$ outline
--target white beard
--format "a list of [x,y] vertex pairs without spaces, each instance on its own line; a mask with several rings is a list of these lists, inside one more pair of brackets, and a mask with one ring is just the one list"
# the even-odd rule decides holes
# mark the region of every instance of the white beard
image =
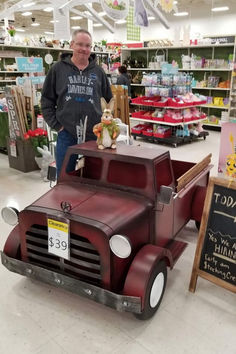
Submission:
[[111,146],[112,144],[112,140],[109,134],[109,132],[107,128],[104,128],[103,133],[102,145],[107,148]]

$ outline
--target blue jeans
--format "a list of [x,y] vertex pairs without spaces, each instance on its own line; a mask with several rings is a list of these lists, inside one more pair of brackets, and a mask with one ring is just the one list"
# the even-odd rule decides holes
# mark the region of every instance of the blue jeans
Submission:
[[[63,130],[59,132],[57,137],[56,154],[57,177],[59,177],[66,152],[68,147],[77,144],[77,139],[64,129]],[[75,155],[72,155],[67,166],[66,171],[69,172],[74,170],[76,165],[77,155],[73,154]]]

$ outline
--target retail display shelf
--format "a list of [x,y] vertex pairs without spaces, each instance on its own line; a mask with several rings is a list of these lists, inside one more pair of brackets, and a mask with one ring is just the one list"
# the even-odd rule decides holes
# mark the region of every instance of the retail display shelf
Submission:
[[208,104],[204,104],[202,105],[201,106],[201,107],[208,108],[212,108],[224,110],[227,110],[231,107],[227,106],[217,106]]
[[208,123],[206,122],[205,124],[203,121],[203,125],[205,126],[212,127],[216,127],[221,128],[221,125],[220,124]]
[[151,50],[166,49],[164,50],[171,49],[187,49],[202,48],[215,47],[213,48],[224,47],[234,47],[234,43],[229,43],[227,44],[220,44],[216,45],[212,44],[200,45],[179,46],[165,46],[153,47],[149,47],[131,48],[122,48],[122,51],[128,51],[133,50],[131,51],[147,50]]
[[226,68],[203,68],[187,69],[183,69],[181,68],[177,70],[182,71],[211,71],[209,72],[213,71],[217,71],[222,72],[227,71],[225,72],[230,72],[234,69]]
[[28,73],[30,72],[20,71],[0,71],[0,74],[3,73],[17,74],[18,73]]
[[6,80],[0,80],[0,82],[16,82],[16,79],[11,79],[13,80],[8,79]]
[[192,90],[196,90],[194,89],[201,90],[217,90],[226,91],[230,91],[230,88],[226,88],[214,87],[192,87]]
[[[131,105],[143,106],[148,107],[153,107],[157,109],[159,108],[162,109],[173,109],[177,110],[190,108],[197,107],[206,107],[207,105],[200,104],[198,105],[191,105],[179,107],[175,106],[155,106],[139,103],[131,103]],[[215,106],[216,108],[218,107],[216,106]],[[212,107],[211,105],[210,107]],[[213,107],[214,109],[214,106]]]
[[163,121],[147,120],[149,119],[136,118],[130,117],[130,120],[135,121],[141,121],[149,123],[158,124],[173,126],[177,126],[181,125],[182,126],[188,124],[194,124],[199,122],[203,122],[206,118],[199,119],[190,121],[183,122],[173,123]]
[[154,71],[161,71],[161,69],[157,69],[145,68],[127,68],[127,70],[143,71],[149,71],[147,70]]
[[[29,49],[46,50],[63,51],[73,52],[72,51],[72,49],[68,48],[49,47],[45,46],[27,46],[22,44],[22,45],[11,44],[7,45],[8,44],[0,44],[0,49],[1,47],[6,48],[16,48]],[[92,53],[99,54],[114,54],[114,52],[112,51],[92,51]]]
[[137,137],[141,138],[148,141],[152,143],[162,143],[174,146],[175,147],[176,147],[183,144],[190,143],[193,141],[197,141],[199,138],[203,138],[205,140],[209,133],[205,131],[203,131],[197,136],[192,135],[190,136],[180,137],[174,136],[162,138],[158,138],[153,136],[147,136],[140,134],[132,133],[130,134],[134,137],[135,141]]

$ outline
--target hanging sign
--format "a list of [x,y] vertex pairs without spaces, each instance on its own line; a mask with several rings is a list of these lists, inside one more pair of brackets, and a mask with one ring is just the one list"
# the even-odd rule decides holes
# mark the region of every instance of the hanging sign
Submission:
[[43,59],[38,57],[16,57],[15,60],[16,60],[17,68],[18,71],[27,72],[43,72]]
[[110,18],[114,20],[124,19],[128,15],[129,7],[129,0],[101,0],[101,4],[103,9]]
[[211,178],[209,184],[205,201],[203,213],[197,246],[195,256],[189,290],[194,292],[196,287],[197,277],[199,276],[236,293],[236,235],[235,231],[236,227],[236,183],[228,180],[216,178]]
[[142,26],[147,27],[148,25],[148,18],[147,13],[142,0],[135,0],[135,24],[138,26]]

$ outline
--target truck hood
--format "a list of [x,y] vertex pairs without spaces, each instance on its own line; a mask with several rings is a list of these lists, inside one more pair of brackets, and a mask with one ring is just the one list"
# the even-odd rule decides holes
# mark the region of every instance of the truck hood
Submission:
[[88,221],[96,227],[100,224],[107,234],[108,230],[113,233],[121,227],[137,218],[141,217],[146,212],[153,207],[152,202],[144,197],[112,189],[95,187],[93,186],[80,184],[70,185],[58,184],[51,190],[37,200],[29,207],[26,209],[39,210],[46,209],[49,214],[51,211],[62,212],[61,203],[66,202],[70,203],[72,210],[65,215],[68,217],[73,216],[74,221],[78,216],[78,222],[82,218],[85,223],[87,218]]

